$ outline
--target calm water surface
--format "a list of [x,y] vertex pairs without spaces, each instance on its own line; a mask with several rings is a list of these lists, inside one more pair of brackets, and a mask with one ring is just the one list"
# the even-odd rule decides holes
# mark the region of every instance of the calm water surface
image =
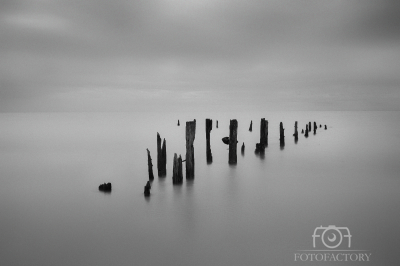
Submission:
[[[0,257],[3,265],[311,265],[322,265],[314,262],[303,263],[294,260],[294,252],[313,249],[312,235],[316,227],[332,225],[348,227],[351,232],[351,249],[366,250],[372,254],[370,262],[346,263],[341,265],[398,265],[400,207],[400,112],[253,112],[236,114],[218,113],[149,113],[145,114],[123,113],[70,113],[0,114]],[[178,186],[172,186],[172,159],[174,153],[185,155],[185,121],[197,119],[197,129],[195,143],[195,179]],[[167,177],[153,180],[150,199],[143,196],[143,187],[148,179],[146,147],[150,150],[156,175],[156,132],[167,141]],[[228,165],[228,150],[221,138],[229,135],[229,119],[238,119],[238,164],[233,166]],[[263,157],[254,153],[255,144],[259,139],[259,123],[264,116],[269,122],[269,144]],[[300,134],[297,144],[293,140],[294,121],[298,121],[300,132],[309,121],[328,126],[328,131],[321,128],[307,138]],[[212,118],[214,123],[211,133],[212,164],[206,164],[205,118]],[[282,150],[279,146],[279,124],[282,120],[285,128],[286,144]],[[98,185],[104,182],[112,182],[113,192],[107,195],[98,191]],[[244,156],[239,151],[243,141],[246,146]],[[253,119],[253,132],[247,131]],[[215,128],[215,120],[219,120],[219,128]],[[323,265],[338,265],[325,261]],[[179,118],[181,127],[176,125]]]

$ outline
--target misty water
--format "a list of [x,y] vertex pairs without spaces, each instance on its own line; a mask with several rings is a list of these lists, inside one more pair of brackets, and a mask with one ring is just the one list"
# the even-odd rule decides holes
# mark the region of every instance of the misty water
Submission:
[[[398,265],[400,207],[400,112],[264,112],[234,113],[150,113],[0,113],[0,257],[2,265],[307,265],[319,263],[294,261],[295,253],[301,250],[313,250],[313,232],[316,227],[334,225],[348,228],[351,233],[351,249],[371,253],[371,262],[341,263],[345,265]],[[195,144],[195,177],[193,181],[184,180],[182,185],[172,185],[172,161],[174,153],[185,155],[185,121],[197,120]],[[222,137],[229,136],[229,119],[238,119],[238,159],[236,165],[228,165],[228,146],[221,141]],[[157,176],[156,132],[166,139],[167,153],[167,175],[164,179]],[[269,144],[263,157],[254,153],[255,145],[259,140],[260,118],[269,120]],[[143,188],[148,179],[146,147],[151,151],[155,176],[149,198],[144,197]],[[206,163],[205,118],[214,119],[211,134],[212,165]],[[300,133],[307,122],[318,123],[318,131],[306,138]],[[285,130],[285,147],[279,147],[279,124],[282,120]],[[111,181],[113,188],[111,193],[99,192],[98,185]],[[299,140],[295,144],[293,136],[295,120],[299,122]],[[245,153],[241,155],[240,148],[244,141]],[[322,265],[338,265],[325,261]],[[253,131],[248,130],[252,119]],[[182,126],[176,126],[178,118]]]

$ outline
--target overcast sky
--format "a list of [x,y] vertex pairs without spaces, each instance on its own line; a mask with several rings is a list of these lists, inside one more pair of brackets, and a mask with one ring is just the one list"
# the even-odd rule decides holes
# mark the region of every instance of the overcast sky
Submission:
[[400,0],[290,0],[111,0],[0,0],[0,111],[140,111],[165,109],[172,110],[189,107],[228,110],[231,104],[244,109],[249,108],[272,110],[400,110]]

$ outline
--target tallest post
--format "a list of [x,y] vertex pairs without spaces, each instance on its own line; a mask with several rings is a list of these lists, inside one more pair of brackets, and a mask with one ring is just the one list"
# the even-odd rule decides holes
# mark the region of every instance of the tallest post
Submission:
[[193,179],[194,177],[194,150],[193,143],[195,138],[196,126],[196,120],[192,121],[186,122],[186,178],[189,179]]
[[234,120],[230,120],[230,125],[229,130],[230,128],[229,141],[229,164],[236,164],[237,162],[237,133],[238,123],[236,119],[232,119]]

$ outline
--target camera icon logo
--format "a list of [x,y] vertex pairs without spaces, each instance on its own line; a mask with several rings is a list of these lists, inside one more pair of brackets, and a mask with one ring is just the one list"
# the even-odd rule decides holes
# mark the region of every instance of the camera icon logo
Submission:
[[352,247],[351,246],[351,235],[349,229],[346,227],[338,227],[334,225],[330,225],[326,227],[321,226],[317,227],[316,227],[312,236],[313,238],[313,248],[317,247],[316,246],[316,239],[317,237],[321,239],[322,244],[326,247],[330,249],[333,249],[338,247],[342,244],[343,238],[347,238],[348,244],[348,248]]

